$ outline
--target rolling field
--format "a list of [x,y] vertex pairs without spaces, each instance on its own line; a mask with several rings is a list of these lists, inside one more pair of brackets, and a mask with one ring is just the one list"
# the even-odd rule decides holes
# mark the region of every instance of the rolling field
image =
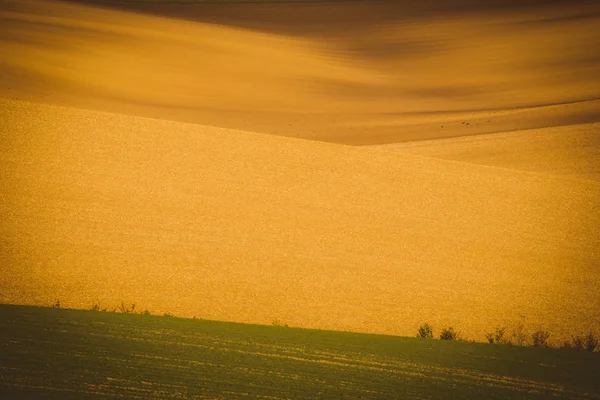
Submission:
[[371,148],[430,157],[520,170],[531,171],[600,182],[600,123],[590,123],[526,130],[441,139],[406,142],[384,145],[376,145]]
[[[0,96],[75,107],[346,144],[370,145],[597,122],[600,117],[600,63],[600,6],[597,2],[542,0],[480,2],[472,0],[385,1],[173,4],[166,2],[147,2],[4,0],[0,4],[0,50],[4,61],[0,66]],[[480,118],[479,124],[460,125],[466,119]]]
[[432,398],[459,399],[596,399],[600,398],[600,384],[595,377],[600,364],[599,354],[551,349],[513,347],[506,345],[491,345],[252,325],[164,317],[0,305],[0,394],[1,398],[30,399],[154,398],[201,399],[243,399],[247,398],[292,399],[420,399]]
[[122,115],[8,100],[0,102],[0,136],[5,145],[0,162],[3,185],[0,210],[2,239],[0,287],[0,302],[48,305],[59,299],[68,308],[108,307],[126,301],[160,314],[168,312],[179,316],[267,324],[276,319],[294,326],[411,335],[426,320],[436,326],[453,325],[469,338],[484,340],[484,334],[498,326],[524,323],[530,330],[550,330],[555,341],[599,328],[598,268],[600,183],[593,181],[382,151]]
[[[262,2],[204,1],[0,0],[0,305],[0,328],[0,397],[4,397],[253,398],[599,398],[599,385],[591,378],[598,369],[598,354],[456,342],[421,341],[389,335],[413,336],[422,323],[456,328],[463,338],[480,341],[497,328],[549,331],[552,346],[587,332],[600,332],[600,2],[581,0],[266,1]],[[166,313],[200,320],[85,312],[71,309],[110,308],[124,302],[158,315]],[[68,310],[33,308],[58,301]],[[273,320],[299,328],[268,327]]]

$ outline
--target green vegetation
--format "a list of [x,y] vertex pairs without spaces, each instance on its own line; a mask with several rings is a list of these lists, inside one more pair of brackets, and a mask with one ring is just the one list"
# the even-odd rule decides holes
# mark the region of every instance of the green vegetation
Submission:
[[[507,328],[503,327],[496,328],[495,332],[490,332],[485,335],[489,344],[504,344],[520,346],[547,347],[553,347],[548,341],[551,332],[540,330],[536,331],[531,334],[531,343],[529,340],[522,323],[515,326],[512,330],[509,339],[505,335]],[[572,336],[570,341],[564,341],[560,347],[564,349],[571,349],[591,352],[600,351],[600,341],[591,331],[585,336]],[[135,312],[136,304],[126,305],[124,301],[119,306],[113,307],[109,312],[119,312],[125,314],[139,314],[148,316],[153,314],[147,309],[143,311]],[[469,342],[469,340],[460,337],[453,327],[442,328],[439,338],[441,340],[456,340],[465,342]],[[425,323],[419,327],[416,337],[422,339],[434,339],[433,328],[429,323]],[[273,327],[288,328],[289,325],[276,318],[272,322]],[[89,309],[92,311],[97,311],[108,312],[107,308],[100,309],[99,304],[95,304]],[[60,308],[60,300],[57,299],[51,306],[53,308]],[[167,312],[162,315],[165,317],[176,317],[172,314]],[[198,319],[194,315],[193,320]],[[471,340],[470,342],[474,343],[477,341]]]
[[98,312],[63,309],[0,305],[0,397],[9,399],[212,398],[240,399],[244,398],[345,399],[449,398],[456,399],[516,399],[577,398],[600,399],[600,384],[596,375],[600,367],[600,354],[547,348],[522,347],[411,338],[241,324],[117,312]]
[[453,327],[449,327],[447,328],[443,328],[439,338],[442,340],[456,340],[458,339],[458,335],[456,331],[455,331]]
[[130,306],[127,305],[123,302],[122,301],[119,307],[119,311],[122,313],[129,314],[134,314],[135,312],[135,304],[133,304]]
[[507,341],[504,336],[506,330],[505,326],[500,328],[496,328],[495,332],[486,334],[486,338],[490,344],[503,344],[507,343]]
[[433,330],[431,326],[427,323],[424,324],[420,326],[417,334],[417,338],[425,339],[429,339],[433,338]]

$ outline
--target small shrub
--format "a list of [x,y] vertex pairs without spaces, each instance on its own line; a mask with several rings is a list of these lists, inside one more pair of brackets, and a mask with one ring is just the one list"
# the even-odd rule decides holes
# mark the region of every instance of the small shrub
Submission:
[[562,349],[572,349],[572,345],[570,341],[566,340],[564,341],[563,341],[560,347]]
[[583,350],[585,346],[584,345],[584,339],[580,336],[572,336],[572,348],[576,350]]
[[572,336],[571,348],[575,349],[576,350],[583,350],[585,346],[584,345],[584,339],[580,336]]
[[417,337],[418,338],[430,339],[433,338],[433,330],[431,326],[427,323],[421,325],[418,330]]
[[439,338],[442,340],[456,340],[458,339],[458,335],[455,331],[453,327],[443,328]]
[[534,347],[549,347],[548,340],[550,333],[546,331],[540,330],[538,330],[532,334],[532,343]]
[[524,329],[523,324],[519,324],[514,328],[513,329],[509,343],[514,345],[521,346],[525,346],[527,343],[527,335],[524,333]]
[[504,337],[506,329],[507,328],[504,327],[500,328],[496,328],[495,332],[486,334],[486,338],[490,344],[496,343],[498,344],[502,343],[506,343],[506,339]]
[[571,342],[569,348],[571,348],[577,350],[584,350],[585,346],[583,337],[579,336],[572,336],[571,338]]
[[598,348],[599,344],[599,339],[594,336],[592,332],[589,332],[586,336],[584,340],[584,349],[589,352],[593,352]]
[[133,304],[129,307],[124,304],[124,302],[122,302],[118,309],[122,313],[129,314],[133,314],[135,310],[135,304]]
[[562,343],[562,348],[584,351],[593,352],[599,348],[599,340],[590,331],[585,337],[579,336],[572,336],[570,341],[566,341]]

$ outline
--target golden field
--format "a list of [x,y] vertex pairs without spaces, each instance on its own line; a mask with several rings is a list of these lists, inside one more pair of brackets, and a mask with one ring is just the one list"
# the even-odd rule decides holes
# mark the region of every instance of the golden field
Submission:
[[266,324],[276,320],[295,326],[410,335],[426,320],[437,328],[451,324],[468,337],[479,339],[497,326],[522,323],[529,329],[551,330],[555,339],[600,328],[600,161],[600,31],[600,7],[592,2],[510,2],[492,9],[464,0],[456,11],[434,2],[382,2],[249,4],[119,4],[111,8],[80,2],[1,0],[0,5],[0,222],[0,303],[49,305],[57,299],[66,307],[112,306],[124,301],[157,313]]

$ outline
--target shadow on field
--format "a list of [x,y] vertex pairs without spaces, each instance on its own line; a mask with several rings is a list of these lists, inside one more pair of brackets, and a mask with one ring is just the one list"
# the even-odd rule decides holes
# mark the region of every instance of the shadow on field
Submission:
[[102,6],[132,12],[204,23],[217,24],[278,34],[309,37],[324,37],[351,32],[356,35],[380,26],[405,22],[412,19],[465,17],[471,14],[482,14],[502,12],[520,12],[553,7],[566,7],[574,13],[567,18],[584,18],[578,12],[579,7],[596,3],[592,0],[489,0],[484,2],[479,0],[428,0],[415,2],[407,0],[387,1],[346,1],[284,0],[267,2],[247,1],[162,1],[66,0],[75,3]]

